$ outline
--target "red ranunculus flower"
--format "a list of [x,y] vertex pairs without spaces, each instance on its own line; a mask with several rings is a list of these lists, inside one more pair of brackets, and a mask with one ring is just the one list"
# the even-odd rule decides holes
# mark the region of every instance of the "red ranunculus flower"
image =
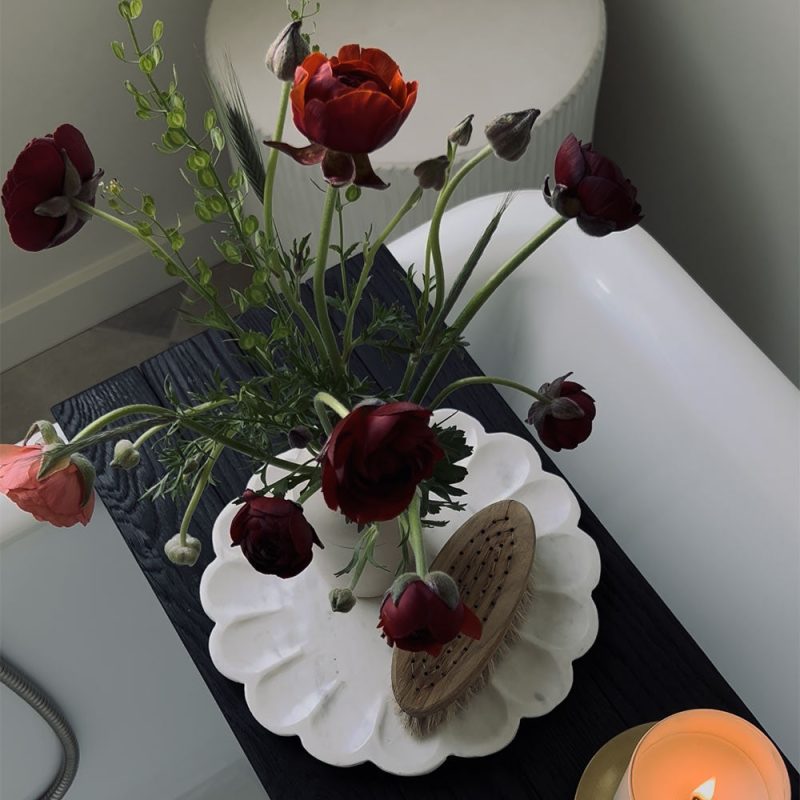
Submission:
[[567,217],[576,217],[579,227],[589,235],[602,236],[615,231],[627,230],[642,220],[641,207],[636,200],[637,190],[629,180],[625,178],[617,165],[609,159],[593,151],[591,143],[583,144],[571,133],[561,145],[556,156],[554,172],[555,185],[551,193],[548,176],[545,182],[544,191],[545,199],[559,213]]
[[383,146],[394,137],[416,102],[417,83],[405,81],[396,63],[383,50],[351,44],[342,47],[336,56],[330,58],[319,52],[311,53],[296,70],[291,95],[294,124],[313,144],[299,149],[282,142],[267,142],[303,164],[321,164],[326,180],[333,185],[343,185],[353,181],[356,185],[374,188],[387,188],[372,168],[367,154]]
[[265,574],[272,574],[282,578],[290,578],[302,572],[312,561],[312,544],[323,547],[314,530],[305,518],[301,505],[285,499],[259,495],[249,489],[243,493],[244,503],[232,521],[230,532],[233,546],[240,546],[245,557],[256,570]]
[[449,603],[434,590],[436,586],[418,577],[404,581],[401,576],[397,592],[394,587],[386,595],[381,605],[378,625],[390,646],[396,645],[400,649],[416,652],[424,651],[437,658],[443,646],[461,633],[474,639],[480,639],[482,628],[480,621],[471,609],[465,606],[456,593]]
[[13,167],[8,173],[2,188],[2,202],[10,235],[15,244],[24,250],[37,251],[60,244],[78,232],[88,218],[86,214],[75,209],[70,202],[73,197],[93,205],[98,182],[103,172],[95,173],[94,159],[81,132],[69,124],[61,124],[53,134],[32,140],[19,155]]
[[592,429],[592,422],[596,414],[595,403],[592,397],[586,393],[580,384],[565,379],[572,373],[568,373],[550,383],[544,383],[538,392],[548,398],[547,402],[537,400],[531,406],[527,420],[528,424],[534,425],[543,444],[552,450],[573,449],[588,438]]
[[432,411],[410,402],[395,402],[379,405],[365,404],[357,407],[335,426],[321,454],[323,495],[328,506],[334,510],[338,508],[350,519],[360,524],[393,519],[407,508],[419,483],[432,476],[435,464],[445,456],[429,423]]
[[6,495],[23,510],[31,514],[38,520],[59,527],[68,527],[79,523],[86,525],[90,520],[94,509],[95,497],[92,486],[87,483],[76,463],[66,458],[58,469],[41,480],[37,477],[43,452],[43,444],[21,446],[0,444],[0,492]]

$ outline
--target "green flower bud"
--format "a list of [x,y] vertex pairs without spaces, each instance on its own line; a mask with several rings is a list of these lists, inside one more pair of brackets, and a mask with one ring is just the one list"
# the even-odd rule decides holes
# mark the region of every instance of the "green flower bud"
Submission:
[[332,612],[347,613],[356,605],[356,598],[352,591],[348,588],[333,588],[329,594],[329,599]]
[[168,540],[164,547],[165,554],[171,562],[180,565],[193,566],[198,559],[201,551],[201,542],[194,537],[187,535],[185,538],[185,542],[181,542],[181,534],[177,534]]
[[291,22],[284,28],[268,49],[265,60],[266,67],[282,81],[288,81],[293,79],[295,70],[310,53],[309,44],[300,32],[302,21],[298,19]]
[[515,161],[522,157],[526,151],[531,139],[531,128],[540,114],[539,109],[529,109],[524,111],[503,114],[497,117],[486,126],[485,132],[487,139],[498,157],[508,161]]
[[140,454],[138,450],[133,447],[133,443],[129,440],[125,439],[121,439],[115,444],[113,457],[110,466],[128,470],[135,468],[140,462]]

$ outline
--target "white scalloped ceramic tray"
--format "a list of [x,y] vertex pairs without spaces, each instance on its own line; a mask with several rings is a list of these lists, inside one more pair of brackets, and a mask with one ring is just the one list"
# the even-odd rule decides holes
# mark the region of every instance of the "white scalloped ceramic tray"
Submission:
[[[472,513],[497,500],[513,497],[528,506],[534,518],[538,538],[533,573],[534,598],[517,640],[499,662],[486,687],[461,711],[424,740],[413,737],[402,724],[393,699],[390,674],[392,651],[375,631],[381,597],[360,600],[349,614],[332,614],[326,598],[331,584],[316,557],[310,568],[291,580],[282,580],[254,572],[237,548],[230,547],[229,526],[238,508],[232,504],[223,509],[212,532],[216,557],[203,574],[200,591],[203,608],[215,624],[209,643],[211,658],[221,674],[244,685],[247,705],[260,724],[277,734],[299,736],[307,752],[331,765],[348,766],[370,761],[387,772],[412,776],[434,770],[450,755],[473,757],[497,752],[513,739],[521,718],[546,715],[566,697],[572,685],[572,662],[587,651],[598,634],[597,612],[591,594],[601,575],[599,555],[593,540],[577,528],[580,507],[564,480],[543,471],[537,454],[526,441],[506,433],[487,434],[475,419],[460,412],[439,410],[435,419],[449,418],[465,431],[475,450],[466,463],[470,472],[464,483],[468,505],[464,511],[449,514],[447,527],[427,532],[432,555]],[[325,542],[324,524],[329,513],[318,499],[305,507],[307,516]],[[300,459],[305,453],[292,451],[284,457]]]

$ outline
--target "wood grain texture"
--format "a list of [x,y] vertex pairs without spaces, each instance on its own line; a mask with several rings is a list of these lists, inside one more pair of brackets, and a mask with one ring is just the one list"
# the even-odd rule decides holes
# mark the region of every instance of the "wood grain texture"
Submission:
[[[432,719],[461,705],[475,687],[480,685],[490,661],[501,656],[498,650],[509,635],[519,607],[528,592],[536,540],[533,520],[526,506],[512,500],[505,500],[487,506],[464,523],[445,545],[430,566],[429,570],[446,572],[457,582],[464,604],[474,612],[482,624],[481,639],[475,640],[460,634],[436,657],[423,652],[409,652],[394,648],[392,664],[392,682],[394,694],[400,708],[411,717]],[[426,733],[433,729],[424,724],[421,730]]]
[[[583,769],[603,743],[626,728],[688,708],[709,707],[732,711],[754,722],[752,715],[582,500],[580,527],[596,540],[602,560],[602,577],[594,594],[601,626],[595,646],[574,665],[574,685],[567,699],[545,718],[523,720],[515,740],[501,752],[479,759],[450,758],[432,774],[411,779],[387,775],[371,765],[343,769],[327,766],[307,754],[296,737],[279,737],[258,726],[244,702],[242,687],[225,679],[215,670],[208,654],[208,637],[211,627],[200,606],[197,589],[202,568],[210,557],[210,529],[222,505],[233,496],[228,490],[207,492],[190,531],[206,544],[197,569],[184,569],[171,565],[162,555],[163,542],[177,531],[179,516],[167,503],[153,507],[137,499],[160,469],[147,452],[141,469],[132,475],[106,469],[110,448],[90,454],[99,470],[97,489],[272,800],[529,800],[572,800]],[[104,410],[140,399],[157,400],[152,384],[138,370],[130,370],[54,407],[54,414],[69,436]],[[490,431],[505,431],[524,437],[538,450],[546,470],[560,475],[550,459],[532,439],[527,428],[491,386],[475,386],[452,394],[447,404],[473,415]],[[387,250],[379,252],[359,318],[364,323],[371,296],[408,305],[407,287],[398,278],[399,269]],[[380,388],[398,386],[404,363],[395,357],[385,360],[373,349],[361,348],[354,368]],[[436,382],[434,392],[458,378],[480,372],[467,353],[451,357]],[[183,352],[170,350],[164,356],[178,375],[185,375]],[[233,365],[214,351],[210,356],[223,374],[235,376]],[[359,257],[348,262],[348,274],[354,279],[360,269]],[[798,772],[790,767],[793,798],[798,798]],[[328,271],[330,286],[338,280],[337,268]],[[206,344],[196,337],[192,340],[202,352]],[[248,314],[268,322],[261,311]]]

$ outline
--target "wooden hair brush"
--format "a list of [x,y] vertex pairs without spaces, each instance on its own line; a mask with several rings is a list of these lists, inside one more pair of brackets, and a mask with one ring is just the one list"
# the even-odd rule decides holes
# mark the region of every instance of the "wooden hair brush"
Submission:
[[458,585],[463,603],[474,611],[483,624],[480,641],[459,635],[435,658],[424,652],[409,652],[395,648],[392,663],[392,684],[395,697],[410,730],[418,735],[427,735],[468,702],[469,698],[483,687],[506,646],[514,640],[520,619],[524,614],[531,595],[530,578],[535,548],[535,528],[530,512],[523,504],[511,499],[492,504],[471,517],[448,541],[431,565],[430,570],[447,572]]

